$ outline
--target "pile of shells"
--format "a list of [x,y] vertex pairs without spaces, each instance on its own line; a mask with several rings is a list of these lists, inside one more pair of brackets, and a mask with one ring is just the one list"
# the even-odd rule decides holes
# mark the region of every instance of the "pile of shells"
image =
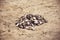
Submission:
[[27,15],[22,16],[18,19],[20,20],[16,20],[18,21],[14,24],[20,28],[25,29],[32,29],[33,30],[35,26],[37,26],[41,25],[45,23],[46,23],[48,22],[44,19],[45,18],[40,15],[27,14]]

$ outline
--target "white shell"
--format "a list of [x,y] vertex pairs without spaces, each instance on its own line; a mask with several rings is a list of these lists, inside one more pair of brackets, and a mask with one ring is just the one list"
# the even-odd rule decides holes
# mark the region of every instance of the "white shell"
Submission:
[[36,17],[33,17],[33,19],[36,19]]
[[16,26],[20,25],[18,24],[20,23],[16,24]]
[[41,24],[44,22],[40,21],[40,25]]
[[30,24],[30,22],[27,22],[27,24]]
[[34,20],[34,23],[38,23],[38,20]]
[[27,18],[25,21],[29,21]]

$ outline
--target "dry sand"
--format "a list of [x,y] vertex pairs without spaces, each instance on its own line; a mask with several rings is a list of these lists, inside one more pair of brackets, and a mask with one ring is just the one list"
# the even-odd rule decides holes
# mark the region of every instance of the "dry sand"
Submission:
[[[0,40],[60,40],[60,2],[59,4],[60,1],[58,0],[0,0]],[[48,23],[38,26],[36,26],[35,31],[23,29],[21,29],[15,26],[15,23],[17,19],[23,15],[25,15],[26,14],[38,14],[44,16],[44,17],[48,22]]]

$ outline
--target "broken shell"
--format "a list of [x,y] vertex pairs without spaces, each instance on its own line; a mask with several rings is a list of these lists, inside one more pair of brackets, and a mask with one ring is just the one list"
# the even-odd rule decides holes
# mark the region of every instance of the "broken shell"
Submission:
[[16,26],[19,26],[19,23],[16,23]]
[[26,28],[26,29],[31,30],[35,30],[35,28],[30,26],[29,26],[27,27]]
[[30,26],[31,23],[30,22],[26,22],[26,25],[29,26]]
[[47,23],[47,21],[43,18],[42,17],[42,22]]
[[27,22],[30,20],[26,19],[23,21]]
[[36,17],[32,17],[33,20],[36,20]]
[[35,25],[39,25],[39,21],[37,20],[33,20],[33,24]]
[[39,21],[40,26],[42,24],[44,23],[41,21]]
[[31,17],[32,19],[33,15],[32,14],[28,14],[27,16],[26,14],[26,18],[30,20]]
[[34,20],[34,24],[35,22],[37,25],[38,21],[39,20]]
[[26,19],[25,16],[23,16],[19,19],[22,21]]
[[35,16],[37,20],[41,20],[43,17],[40,15],[35,15]]
[[25,23],[22,23],[20,27],[22,27],[23,30],[26,26]]

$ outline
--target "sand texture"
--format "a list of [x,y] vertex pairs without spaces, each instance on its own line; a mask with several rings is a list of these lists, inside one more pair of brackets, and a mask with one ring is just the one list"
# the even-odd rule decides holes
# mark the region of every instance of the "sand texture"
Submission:
[[[0,0],[0,40],[60,40],[60,2],[59,4],[60,1],[58,0]],[[44,16],[44,17],[48,22],[48,23],[38,26],[36,26],[35,31],[23,29],[16,27],[15,24],[16,20],[23,15],[25,15],[26,14],[38,14]]]

